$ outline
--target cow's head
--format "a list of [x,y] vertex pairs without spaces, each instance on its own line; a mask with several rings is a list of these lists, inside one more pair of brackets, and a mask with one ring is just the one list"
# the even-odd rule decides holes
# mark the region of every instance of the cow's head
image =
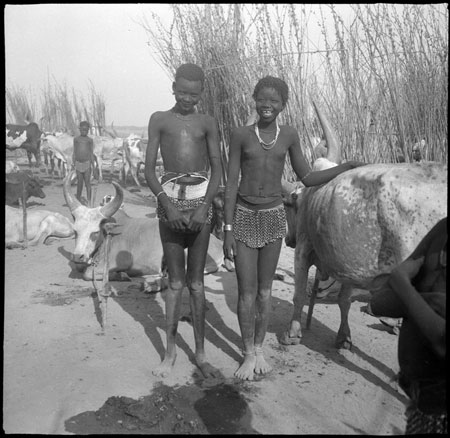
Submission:
[[283,203],[286,211],[287,233],[285,238],[285,242],[288,247],[295,248],[296,244],[296,227],[298,206],[297,205],[299,201],[298,197],[299,197],[304,189],[304,185],[299,182],[295,183],[290,183],[286,181],[282,181],[282,191]]
[[108,235],[119,234],[121,233],[115,233],[114,229],[118,226],[115,219],[111,217],[100,220],[99,231],[97,234],[97,238],[94,244],[94,248],[90,255],[89,259],[89,263],[96,264],[96,260],[105,260],[105,247],[104,243]]
[[42,189],[43,186],[37,178],[29,178],[26,183],[25,182],[26,186],[27,197],[34,196],[34,197],[38,197],[42,199],[46,197],[46,196]]
[[100,225],[103,219],[110,218],[117,212],[121,205],[123,200],[123,191],[119,184],[113,181],[116,193],[113,199],[108,203],[102,206],[90,208],[83,205],[71,192],[70,185],[75,172],[71,171],[69,175],[65,178],[63,185],[64,197],[74,219],[75,241],[75,248],[72,259],[80,270],[85,268],[95,247],[100,231]]
[[13,147],[19,147],[23,144],[22,143],[26,141],[26,131],[24,130],[20,131],[22,132],[14,131],[16,130],[6,128],[6,144]]

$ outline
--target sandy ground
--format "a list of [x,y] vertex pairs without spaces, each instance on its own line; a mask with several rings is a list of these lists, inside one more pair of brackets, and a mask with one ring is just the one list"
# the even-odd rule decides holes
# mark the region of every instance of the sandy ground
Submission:
[[[3,428],[6,433],[73,434],[112,433],[172,433],[327,434],[402,434],[405,424],[404,413],[406,398],[394,381],[398,368],[396,356],[397,340],[378,319],[361,312],[369,296],[360,290],[352,305],[349,318],[354,346],[352,350],[338,352],[333,345],[341,317],[334,292],[315,304],[311,330],[304,330],[303,344],[287,347],[279,345],[277,336],[287,328],[293,309],[293,250],[283,246],[278,271],[285,279],[274,281],[271,320],[265,342],[265,354],[274,369],[267,376],[251,382],[239,382],[233,375],[241,358],[240,334],[236,312],[237,294],[235,274],[224,269],[205,277],[207,307],[206,318],[206,351],[211,363],[222,371],[222,377],[209,381],[201,378],[193,362],[193,329],[186,317],[179,324],[177,360],[171,376],[162,380],[152,375],[152,371],[161,361],[164,351],[164,293],[146,293],[140,290],[141,279],[114,284],[120,296],[107,299],[107,328],[102,334],[98,302],[94,286],[72,271],[69,258],[74,246],[74,239],[55,241],[51,244],[5,251]],[[71,217],[64,200],[61,179],[52,179],[41,172],[46,199],[30,198],[29,209],[46,208]],[[125,190],[125,210],[136,217],[153,217],[155,208],[148,187],[137,191]],[[113,186],[106,182],[95,185],[97,204],[105,193],[113,193]],[[183,316],[188,316],[188,291],[183,295]]]

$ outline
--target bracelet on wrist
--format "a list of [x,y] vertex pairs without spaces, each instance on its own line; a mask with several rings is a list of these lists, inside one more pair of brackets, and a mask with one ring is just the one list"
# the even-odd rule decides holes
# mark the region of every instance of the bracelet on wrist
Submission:
[[158,199],[159,196],[165,193],[164,191],[161,191],[157,193],[156,198]]
[[232,231],[233,228],[231,224],[228,224],[224,225],[224,231]]

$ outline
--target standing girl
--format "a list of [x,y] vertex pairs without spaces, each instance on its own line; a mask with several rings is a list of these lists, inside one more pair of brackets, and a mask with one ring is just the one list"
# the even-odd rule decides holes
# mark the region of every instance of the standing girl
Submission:
[[277,117],[285,107],[288,99],[288,85],[279,78],[268,76],[257,82],[253,95],[259,120],[254,125],[236,128],[231,137],[224,211],[225,224],[224,251],[225,257],[235,261],[239,297],[237,313],[242,337],[244,360],[235,374],[238,378],[252,380],[255,373],[267,373],[271,368],[264,358],[262,347],[268,324],[271,305],[271,295],[272,283],[281,250],[282,241],[286,233],[286,218],[282,198],[281,180],[286,157],[288,151],[293,169],[305,186],[311,186],[323,184],[345,171],[363,164],[355,162],[349,162],[326,170],[313,172],[305,159],[301,150],[297,131],[292,127],[278,125]]

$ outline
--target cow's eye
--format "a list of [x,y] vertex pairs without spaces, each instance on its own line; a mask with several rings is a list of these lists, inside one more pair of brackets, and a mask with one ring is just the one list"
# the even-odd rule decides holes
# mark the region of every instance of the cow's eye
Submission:
[[96,241],[98,237],[99,233],[97,230],[96,232],[92,232],[90,235],[90,237],[92,241]]

